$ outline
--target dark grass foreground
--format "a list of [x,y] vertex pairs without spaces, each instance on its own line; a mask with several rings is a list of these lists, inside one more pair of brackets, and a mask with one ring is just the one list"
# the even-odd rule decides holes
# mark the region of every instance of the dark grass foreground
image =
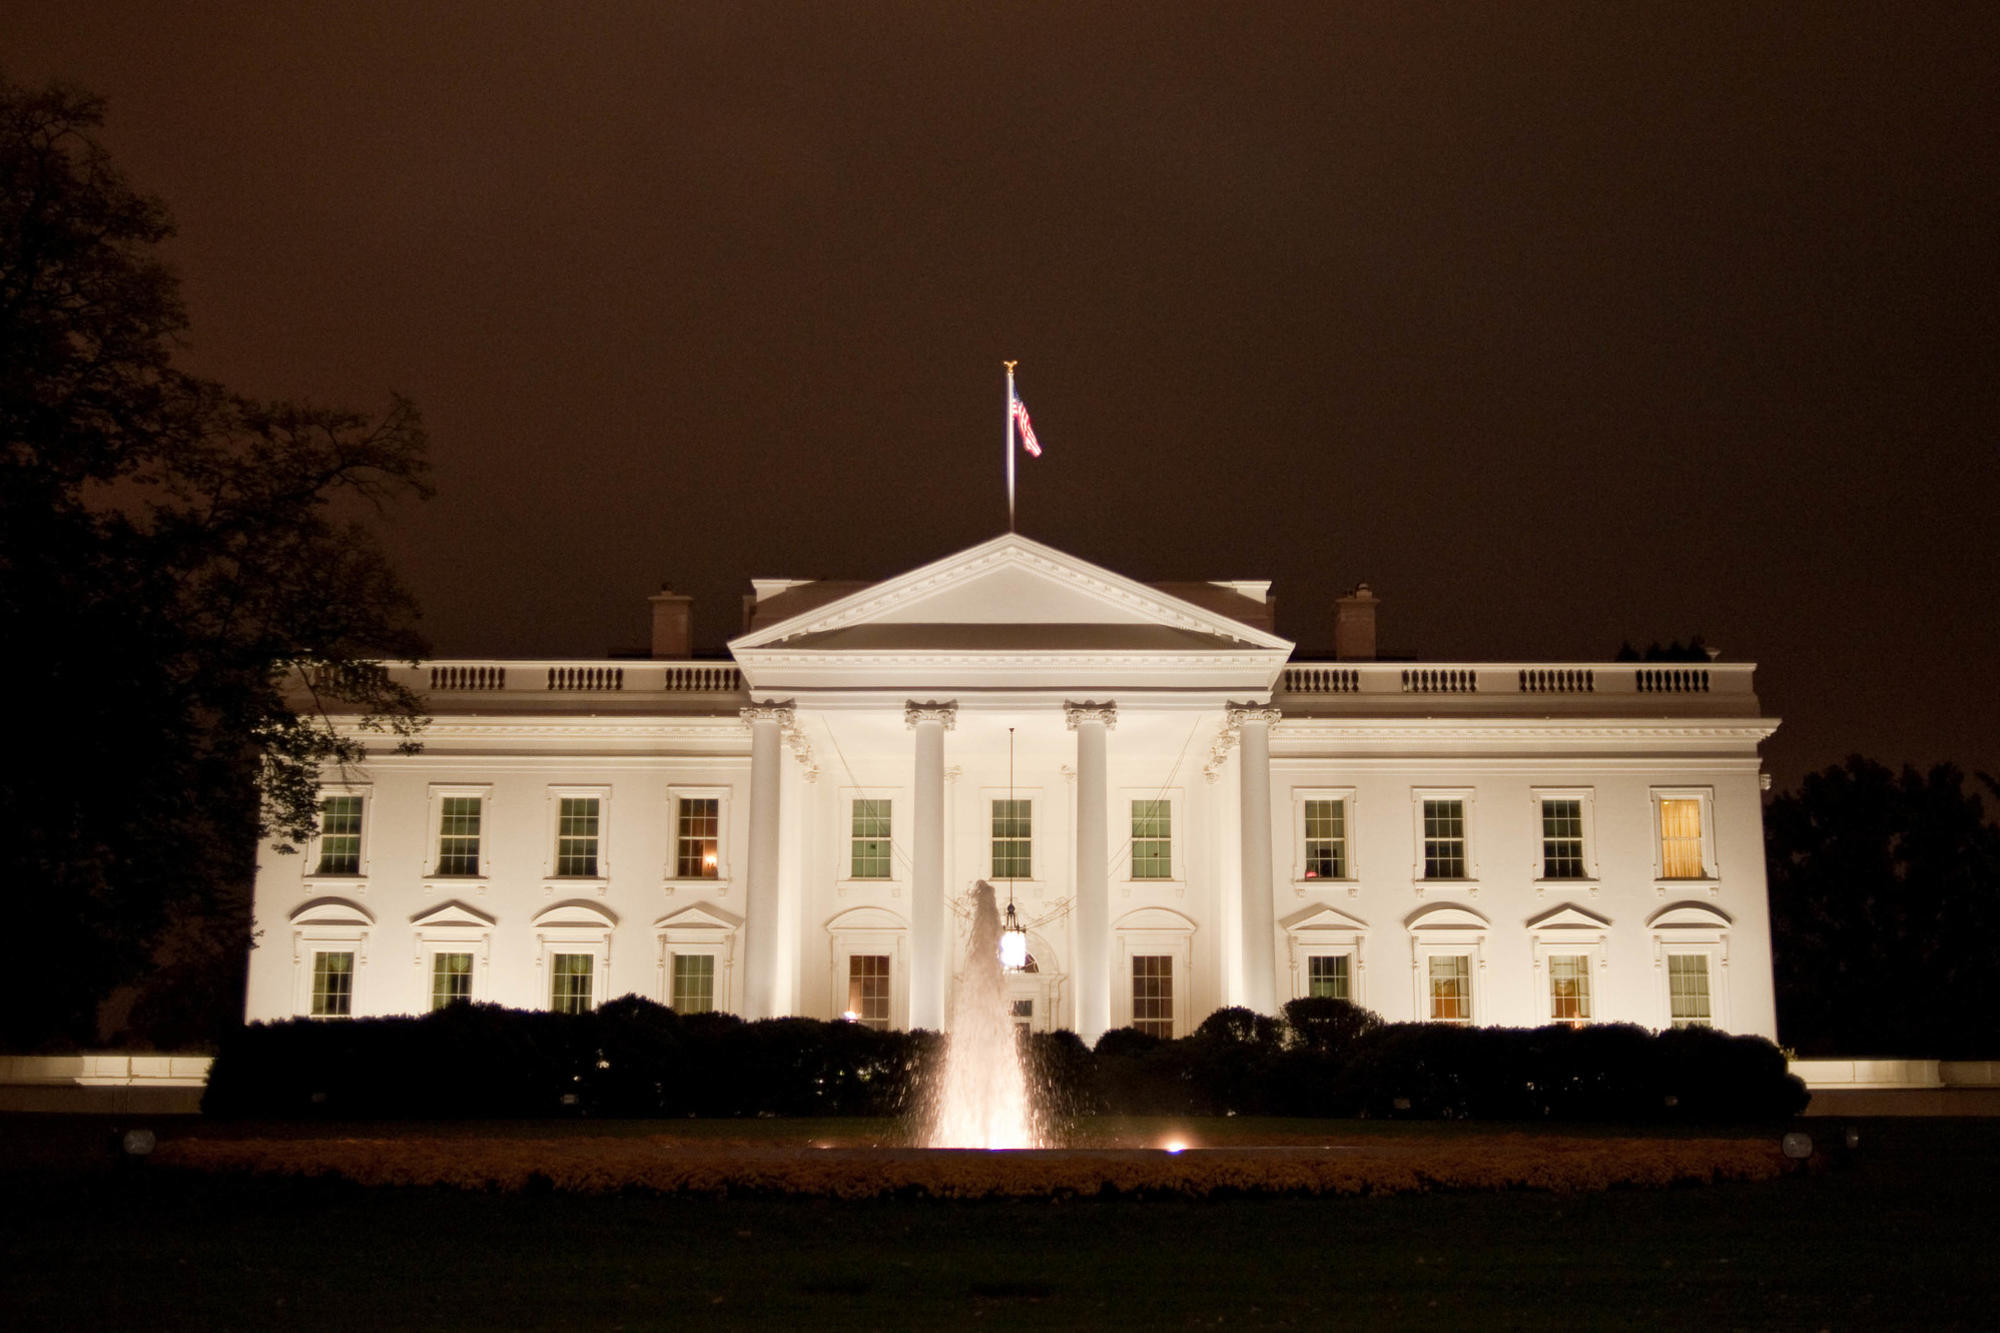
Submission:
[[[1776,1180],[1691,1189],[1429,1193],[1358,1197],[948,1202],[900,1199],[840,1201],[473,1192],[91,1167],[104,1125],[20,1117],[0,1119],[0,1307],[10,1328],[284,1329],[761,1327],[1456,1327],[1721,1328],[1988,1327],[2000,1285],[1988,1251],[2000,1224],[2000,1122],[1892,1120],[1862,1123],[1862,1150],[1848,1162]],[[1454,1126],[1370,1129],[1385,1142],[1458,1135]]]
[[188,1139],[161,1144],[152,1169],[303,1178],[331,1177],[366,1186],[438,1186],[496,1192],[638,1193],[691,1196],[969,1199],[1378,1194],[1447,1190],[1539,1189],[1561,1192],[1776,1179],[1788,1167],[1774,1139],[1657,1139],[1487,1133],[1446,1138],[1348,1141],[1321,1135],[1286,1143],[1234,1143],[1169,1152],[1155,1147],[1111,1147],[999,1153],[806,1143],[730,1142],[665,1134],[639,1136],[440,1138],[418,1133],[390,1136]]

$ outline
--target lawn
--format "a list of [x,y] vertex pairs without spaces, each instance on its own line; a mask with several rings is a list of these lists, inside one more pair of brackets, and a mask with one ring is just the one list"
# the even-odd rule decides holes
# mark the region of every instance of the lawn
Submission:
[[[266,1324],[300,1328],[720,1326],[1169,1325],[1445,1324],[1734,1326],[1987,1325],[2000,1285],[1988,1255],[2000,1221],[2000,1121],[1862,1121],[1862,1149],[1849,1166],[1767,1182],[1565,1194],[1530,1191],[1436,1193],[1385,1197],[956,1202],[703,1199],[490,1193],[107,1170],[96,1164],[101,1124],[19,1116],[0,1122],[0,1303],[15,1327],[241,1327]],[[1337,1124],[1338,1133],[1399,1139],[1464,1136],[1463,1127]],[[694,1132],[763,1134],[777,1143],[816,1126],[728,1123]],[[538,1126],[539,1132],[636,1134],[660,1125]],[[271,1127],[200,1127],[200,1134],[239,1135]],[[1230,1124],[1220,1131],[1254,1139],[1267,1126]],[[1823,1121],[1804,1126],[1823,1140],[1837,1129]],[[490,1127],[450,1126],[468,1138]]]

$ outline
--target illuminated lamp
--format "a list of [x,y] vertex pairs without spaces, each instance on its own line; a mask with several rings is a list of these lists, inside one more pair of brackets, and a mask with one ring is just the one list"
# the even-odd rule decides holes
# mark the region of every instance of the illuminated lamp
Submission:
[[999,955],[1002,966],[1009,971],[1021,971],[1026,967],[1028,959],[1028,947],[1026,931],[1020,924],[1014,904],[1010,901],[1007,905],[999,945]]

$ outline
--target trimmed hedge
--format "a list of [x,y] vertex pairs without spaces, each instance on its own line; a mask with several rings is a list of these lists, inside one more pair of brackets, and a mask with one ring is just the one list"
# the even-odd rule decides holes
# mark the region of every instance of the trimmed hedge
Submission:
[[[857,1024],[792,1018],[746,1022],[727,1014],[689,1015],[629,995],[590,1012],[570,1015],[459,1004],[426,1016],[253,1024],[228,1037],[215,1061],[202,1106],[223,1117],[440,1118],[595,1116],[895,1116],[910,1113],[942,1046],[936,1033],[879,1032]],[[1088,1114],[1353,1116],[1501,1120],[1753,1120],[1795,1115],[1809,1097],[1770,1041],[1700,1028],[1654,1032],[1628,1025],[1515,1029],[1390,1023],[1341,1000],[1291,1001],[1280,1020],[1242,1009],[1219,1009],[1186,1038],[1166,1041],[1128,1028],[1106,1032],[1092,1051],[1071,1032],[1033,1034],[1026,1054],[1057,1124]]]

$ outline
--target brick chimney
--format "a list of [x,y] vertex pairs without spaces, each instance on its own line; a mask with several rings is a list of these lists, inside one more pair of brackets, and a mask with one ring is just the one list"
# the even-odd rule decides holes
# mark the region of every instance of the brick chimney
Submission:
[[652,608],[651,655],[653,659],[674,660],[688,660],[692,654],[691,613],[692,597],[675,593],[663,583],[661,591],[649,597]]
[[1376,617],[1379,601],[1365,582],[1360,584],[1348,595],[1337,599],[1337,613],[1335,629],[1335,655],[1338,660],[1367,661],[1376,659]]

